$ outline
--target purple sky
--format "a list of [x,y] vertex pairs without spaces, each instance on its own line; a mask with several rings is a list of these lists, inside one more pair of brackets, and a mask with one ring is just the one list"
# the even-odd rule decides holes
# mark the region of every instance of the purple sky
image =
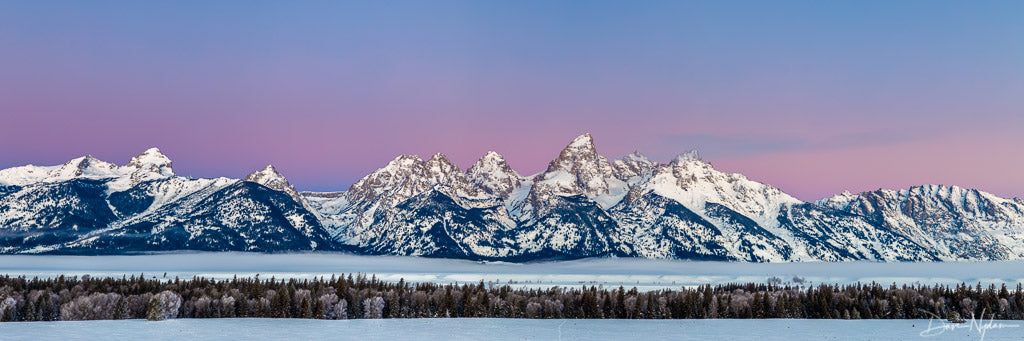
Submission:
[[429,155],[441,151],[465,169],[487,150],[502,152],[514,168],[527,175],[542,170],[573,137],[592,132],[601,153],[614,159],[637,149],[658,161],[695,147],[718,168],[778,186],[801,199],[813,200],[845,190],[858,191],[935,183],[977,188],[1007,197],[1024,195],[1024,2],[891,1],[615,2],[448,1],[428,2],[273,2],[7,1],[0,5],[0,168],[29,164],[57,164],[86,153],[119,164],[153,145],[172,157],[179,175],[241,177],[271,162],[301,190],[341,190],[399,154]]

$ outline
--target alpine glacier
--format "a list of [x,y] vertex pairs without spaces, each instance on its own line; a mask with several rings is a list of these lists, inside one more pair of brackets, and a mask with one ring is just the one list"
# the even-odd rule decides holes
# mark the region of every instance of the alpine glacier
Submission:
[[0,253],[103,254],[175,250],[283,252],[309,250],[342,250],[360,253],[516,261],[594,257],[631,257],[762,262],[867,260],[886,261],[1006,260],[1024,258],[1024,200],[1000,198],[985,192],[953,186],[929,185],[902,190],[879,190],[857,194],[845,193],[814,202],[804,202],[772,186],[716,170],[691,150],[666,163],[655,162],[636,152],[614,161],[600,155],[589,133],[572,140],[542,173],[525,176],[513,170],[499,153],[488,152],[465,172],[440,153],[427,160],[403,154],[341,192],[300,192],[272,165],[243,179],[194,179],[174,175],[170,159],[153,147],[120,167],[85,155],[59,166],[43,167],[31,165],[0,170]]

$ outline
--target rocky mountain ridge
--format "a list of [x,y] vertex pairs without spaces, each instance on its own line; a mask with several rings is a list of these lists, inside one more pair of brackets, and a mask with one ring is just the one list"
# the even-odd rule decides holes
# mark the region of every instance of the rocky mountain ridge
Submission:
[[526,177],[515,171],[498,152],[487,152],[465,172],[440,153],[427,160],[404,154],[353,184],[347,191],[326,193],[298,192],[273,165],[241,179],[192,179],[174,175],[170,159],[153,147],[121,167],[86,156],[55,167],[26,166],[0,170],[0,253],[117,253],[168,250],[227,250],[273,252],[309,250],[346,250],[360,253],[522,261],[606,256],[771,262],[868,260],[883,261],[997,260],[1024,258],[1024,200],[1000,198],[985,192],[953,186],[926,185],[903,190],[879,190],[857,194],[845,193],[811,203],[798,200],[775,187],[717,170],[691,150],[666,163],[655,162],[636,152],[614,161],[600,155],[589,133],[572,140],[543,172]]

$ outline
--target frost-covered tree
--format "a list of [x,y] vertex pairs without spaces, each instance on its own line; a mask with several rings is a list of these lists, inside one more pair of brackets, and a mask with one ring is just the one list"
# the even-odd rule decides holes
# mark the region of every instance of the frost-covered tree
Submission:
[[709,306],[705,315],[705,318],[711,319],[715,319],[719,317],[718,315],[719,305],[718,296],[712,295],[710,301]]
[[409,300],[410,307],[415,317],[429,317],[430,315],[429,297],[428,293],[421,291],[416,291],[411,294]]
[[296,317],[305,318],[312,318],[314,317],[312,297],[311,291],[307,289],[295,289],[293,302],[295,311],[297,312]]
[[0,300],[0,321],[4,321],[8,320],[7,316],[11,314],[15,309],[17,302],[15,298],[8,296]]
[[335,319],[348,319],[348,305],[346,299],[340,299],[337,304],[334,305],[333,311],[333,315]]
[[[324,310],[320,313],[322,314],[323,318],[332,320],[339,319],[339,315],[347,315],[343,310],[341,314],[337,311],[337,306],[339,303],[339,297],[334,293],[330,293],[321,295],[318,299],[320,307]],[[346,317],[340,317],[343,319]]]
[[219,301],[221,313],[221,316],[226,317],[236,317],[236,298],[227,294],[224,294]]
[[541,318],[542,316],[543,308],[541,304],[537,302],[529,302],[526,307],[525,312],[527,318]]
[[209,296],[203,295],[197,298],[193,298],[186,306],[191,306],[191,309],[186,309],[186,311],[192,311],[185,316],[193,316],[203,318],[212,317],[211,310],[212,300]]
[[373,319],[378,319],[383,318],[383,312],[385,305],[383,298],[377,296],[369,298],[363,300],[364,318]]
[[657,299],[658,313],[658,318],[669,318],[670,312],[668,306],[668,299],[665,297],[660,297]]
[[141,278],[121,279],[97,278],[32,279],[0,276],[0,319],[8,321],[51,321],[60,319],[153,318],[280,317],[308,317],[331,319],[357,318],[464,317],[470,316],[512,318],[793,318],[926,318],[930,316],[967,315],[981,311],[1008,319],[1024,319],[1024,286],[1014,291],[963,285],[955,287],[933,286],[830,285],[811,287],[775,286],[755,283],[658,290],[641,293],[636,290],[589,288],[516,289],[509,286],[462,285],[426,283],[412,285],[379,281],[363,276],[334,277],[330,280],[265,280],[251,279],[213,280],[199,278],[171,282]]
[[560,300],[554,299],[556,300],[552,300],[548,299],[550,300],[545,300],[544,305],[544,311],[547,318],[562,318],[562,312],[564,308],[563,304]]
[[60,309],[60,314],[61,320],[69,321],[84,320],[106,320],[115,318],[116,307],[122,296],[115,293],[94,293],[87,296],[80,296],[62,305]]
[[961,311],[961,315],[965,317],[974,317],[978,302],[970,298],[964,298],[960,301]]
[[147,310],[146,319],[153,321],[159,321],[176,318],[182,303],[182,299],[180,295],[169,290],[165,290],[153,296],[149,303]]

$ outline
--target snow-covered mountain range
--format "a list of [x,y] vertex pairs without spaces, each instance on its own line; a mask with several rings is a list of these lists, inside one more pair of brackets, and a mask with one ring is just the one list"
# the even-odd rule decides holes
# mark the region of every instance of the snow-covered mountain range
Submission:
[[1024,258],[1024,200],[1000,198],[985,192],[952,186],[927,185],[903,190],[880,190],[857,194],[845,193],[811,203],[801,201],[772,186],[716,170],[691,150],[666,163],[653,162],[637,152],[613,161],[598,154],[589,133],[573,139],[541,173],[525,176],[512,169],[500,154],[490,151],[465,172],[439,153],[427,160],[404,154],[356,182],[345,192],[299,192],[271,165],[242,179],[194,179],[174,175],[169,159],[153,147],[120,167],[86,155],[55,167],[25,166],[0,170],[0,253],[123,253],[169,250],[198,250],[275,252],[307,250],[344,250],[362,253],[519,261],[606,256],[751,261],[755,262],[872,260],[883,261],[994,260]]

